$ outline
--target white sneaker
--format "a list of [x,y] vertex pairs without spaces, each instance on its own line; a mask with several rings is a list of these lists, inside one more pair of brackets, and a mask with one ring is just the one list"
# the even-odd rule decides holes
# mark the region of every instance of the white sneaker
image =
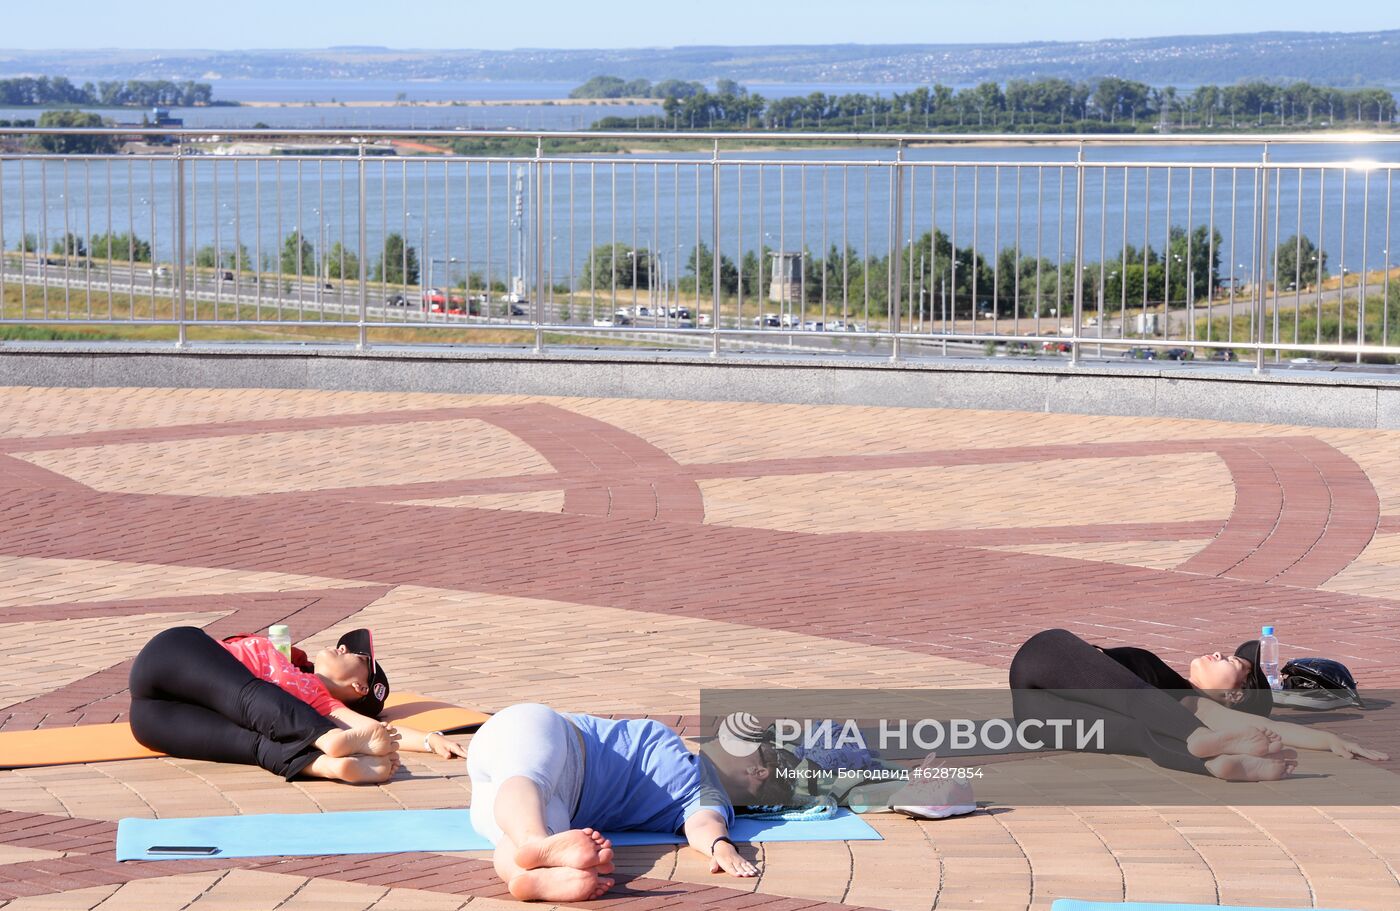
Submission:
[[[965,778],[928,778],[912,781],[890,799],[890,809],[913,818],[924,819],[940,819],[970,814],[978,810],[971,782]],[[936,768],[936,754],[929,754],[920,769]]]
[[891,810],[916,819],[940,819],[970,814],[975,812],[979,808],[974,804],[960,804],[956,805],[922,806],[892,806]]

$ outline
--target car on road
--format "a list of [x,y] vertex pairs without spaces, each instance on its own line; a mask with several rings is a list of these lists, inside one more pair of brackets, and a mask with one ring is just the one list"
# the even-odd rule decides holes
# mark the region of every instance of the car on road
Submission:
[[1170,348],[1165,351],[1162,356],[1166,359],[1177,361],[1186,361],[1194,359],[1194,354],[1191,350],[1183,348]]
[[1145,347],[1130,347],[1124,351],[1122,356],[1126,359],[1156,360],[1158,354],[1154,349]]
[[1238,356],[1233,349],[1216,349],[1210,356],[1210,360],[1215,361],[1233,362],[1238,361]]
[[753,322],[755,326],[778,328],[781,324],[777,314],[770,313],[754,317]]
[[824,331],[824,324],[820,321],[808,321],[803,323],[801,328],[805,331],[816,332],[820,332]]
[[386,300],[386,305],[392,307],[407,307],[408,303],[407,299],[403,293],[389,295]]
[[592,326],[599,328],[613,327],[615,324],[613,318],[603,317],[597,317],[592,322]]
[[232,282],[236,280],[233,272],[229,270],[221,270],[220,280],[224,282]]

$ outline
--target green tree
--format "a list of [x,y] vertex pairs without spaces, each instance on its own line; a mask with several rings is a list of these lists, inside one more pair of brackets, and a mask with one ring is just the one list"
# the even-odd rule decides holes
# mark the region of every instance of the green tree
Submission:
[[390,233],[385,237],[380,256],[375,264],[371,277],[373,281],[394,284],[412,285],[419,283],[420,269],[418,257],[415,247],[406,244],[402,235],[397,233]]
[[[692,251],[685,268],[690,275],[682,280],[683,288],[688,291],[695,291],[697,274],[700,294],[711,294],[713,278],[714,260],[713,255],[707,245],[702,242]],[[736,294],[739,286],[738,270],[733,261],[726,255],[720,254],[720,289],[723,294]]]
[[359,261],[357,255],[343,246],[341,242],[337,241],[331,247],[326,258],[325,273],[327,277],[336,279],[355,280],[359,279]]
[[[767,293],[766,282],[771,281],[771,274],[766,264],[771,262],[771,248],[765,245],[759,253],[749,249],[742,257],[742,278],[744,295],[749,298],[759,298]],[[760,281],[760,263],[764,263],[763,270],[762,281]]]
[[281,272],[285,274],[299,274],[305,276],[314,276],[316,271],[315,254],[313,244],[304,238],[299,230],[294,230],[286,236],[283,242],[280,261]]
[[1188,235],[1184,228],[1174,226],[1170,228],[1167,254],[1163,261],[1163,275],[1170,274],[1167,300],[1185,302],[1187,297],[1187,282],[1191,282],[1191,298],[1202,299],[1208,295],[1208,284],[1212,276],[1219,277],[1222,240],[1220,232],[1216,231],[1212,238],[1206,225],[1199,225]]
[[214,245],[207,245],[196,251],[195,266],[203,268],[219,268],[240,271],[253,267],[251,256],[245,245],[240,244],[234,249],[216,249]]
[[[591,78],[570,92],[569,97],[577,99],[584,98],[618,98],[626,96],[629,83],[619,77],[604,75],[599,75]],[[650,87],[648,83],[648,92]]]
[[1295,285],[1302,287],[1317,284],[1326,277],[1327,253],[1317,248],[1308,236],[1292,235],[1280,243],[1276,250],[1277,267],[1276,272],[1278,285],[1285,288]]
[[645,289],[650,285],[648,280],[654,256],[650,251],[643,249],[634,250],[623,243],[600,245],[594,248],[585,262],[579,287],[601,292],[613,287],[630,289],[634,287]]
[[[116,151],[116,144],[111,136],[36,135],[29,138],[30,148],[37,151],[56,154],[109,154]],[[69,110],[45,111],[38,120],[38,127],[73,128],[99,128],[103,126],[102,118],[95,113]]]
[[124,233],[107,233],[93,235],[89,242],[90,255],[96,259],[116,260],[134,262],[152,262],[152,251],[149,243],[131,234]]
[[17,241],[14,248],[17,252],[26,253],[34,253],[39,251],[39,246],[37,236],[32,232],[27,232]]
[[[974,253],[971,247],[953,249],[949,236],[940,230],[924,233],[903,251],[904,262],[899,279],[902,302],[917,301],[920,278],[918,268],[921,261],[925,264],[924,282],[931,291],[925,297],[925,305],[935,309],[940,308],[939,295],[947,293],[952,311],[950,315],[962,317],[970,316],[975,305],[984,310],[992,305],[994,278],[992,266],[984,255]],[[997,288],[997,302],[1007,314],[1010,310],[1012,298],[1004,274]],[[888,272],[889,264],[883,260],[871,263],[872,271]],[[915,276],[911,287],[908,269],[910,264],[914,265]]]
[[87,247],[82,237],[69,232],[65,234],[61,238],[55,239],[51,246],[51,252],[55,255],[66,257],[85,258],[87,254]]

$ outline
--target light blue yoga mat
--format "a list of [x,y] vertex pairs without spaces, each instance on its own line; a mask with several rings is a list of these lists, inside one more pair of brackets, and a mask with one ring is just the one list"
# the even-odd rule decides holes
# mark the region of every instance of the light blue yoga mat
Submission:
[[[468,809],[441,809],[226,816],[195,818],[145,819],[129,818],[120,820],[116,842],[116,860],[163,860],[208,857],[223,858],[481,850],[491,848],[490,842],[472,829]],[[762,842],[880,840],[881,836],[859,816],[844,810],[827,820],[797,821],[738,819],[730,832],[735,841]],[[627,831],[607,834],[617,846],[684,844],[684,838],[668,833]],[[148,849],[155,846],[218,848],[214,855],[191,852],[151,854]]]
[[1341,911],[1341,909],[1288,909],[1271,906],[1252,906],[1188,904],[1148,902],[1107,902],[1058,899],[1051,905],[1051,911]]

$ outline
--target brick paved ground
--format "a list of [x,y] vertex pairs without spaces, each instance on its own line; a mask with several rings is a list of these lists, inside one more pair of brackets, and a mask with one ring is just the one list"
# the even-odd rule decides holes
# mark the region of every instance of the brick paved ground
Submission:
[[[227,634],[287,621],[301,641],[318,647],[354,625],[373,625],[398,685],[490,710],[531,699],[573,710],[649,715],[691,731],[700,686],[1001,686],[1014,647],[1036,629],[1064,625],[1100,642],[1148,645],[1175,662],[1242,639],[1263,619],[1279,623],[1287,650],[1339,656],[1371,686],[1400,686],[1394,659],[1400,635],[1400,434],[1201,422],[949,411],[632,401],[243,391],[3,389],[0,401],[0,730],[108,722],[124,717],[127,662],[154,630],[185,623]],[[771,845],[751,850],[765,868],[757,881],[714,878],[692,853],[659,847],[623,851],[624,883],[598,907],[788,911],[1046,908],[1055,897],[1400,908],[1400,808],[1199,807],[1005,808],[935,824],[872,815],[885,842]],[[503,892],[481,855],[421,855],[115,864],[115,820],[126,817],[465,806],[471,794],[463,765],[407,754],[407,769],[382,788],[279,780],[256,769],[157,759],[0,772],[0,904],[17,909],[500,909]]]

